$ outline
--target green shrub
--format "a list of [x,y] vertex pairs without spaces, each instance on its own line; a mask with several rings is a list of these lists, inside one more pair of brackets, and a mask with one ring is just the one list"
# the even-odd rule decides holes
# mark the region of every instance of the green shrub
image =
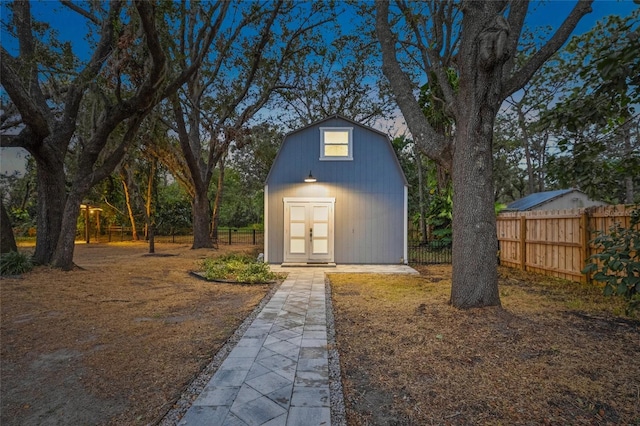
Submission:
[[267,263],[257,262],[254,261],[245,265],[246,266],[244,270],[238,273],[237,280],[241,282],[255,283],[272,281],[277,278],[276,274],[272,273]]
[[589,274],[595,272],[592,279],[604,283],[604,295],[617,295],[625,297],[629,302],[627,314],[640,308],[640,226],[640,210],[634,210],[631,215],[631,223],[629,228],[622,227],[618,222],[610,227],[608,234],[600,232],[593,242],[600,252],[589,257],[587,266],[583,269],[582,273]]
[[278,275],[270,271],[268,264],[262,262],[258,262],[250,256],[242,254],[232,254],[214,259],[206,259],[201,262],[204,277],[210,280],[224,280],[248,283],[262,283],[272,281],[280,278]]
[[33,268],[30,256],[26,254],[15,251],[11,251],[6,253],[0,254],[0,275],[4,276],[7,275],[17,275],[28,272]]

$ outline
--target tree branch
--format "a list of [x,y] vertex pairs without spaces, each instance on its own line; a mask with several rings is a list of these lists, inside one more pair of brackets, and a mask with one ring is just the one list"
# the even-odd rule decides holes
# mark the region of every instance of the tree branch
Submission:
[[100,167],[96,168],[90,175],[89,182],[91,188],[109,176],[113,172],[124,157],[126,152],[126,148],[131,145],[132,141],[137,134],[140,126],[144,119],[149,114],[146,112],[131,118],[130,122],[128,123],[126,132],[119,143],[113,151],[109,154]]
[[273,9],[266,24],[262,27],[260,41],[255,47],[252,53],[252,58],[251,67],[249,71],[243,88],[240,93],[236,96],[232,106],[229,110],[232,111],[239,105],[246,96],[254,80],[256,74],[259,68],[260,61],[264,53],[264,49],[271,37],[270,30],[277,16],[282,5],[282,1],[281,0],[276,3]]
[[19,58],[13,58],[4,47],[0,45],[0,81],[12,100],[19,112],[25,125],[32,127],[33,136],[43,139],[50,134],[49,121],[53,118],[49,112],[45,97],[41,90],[38,80],[38,71],[35,60],[35,44],[32,29],[33,24],[30,9],[30,2],[14,2],[14,20],[19,46]]
[[114,23],[117,19],[123,5],[123,1],[112,1],[108,16],[102,23],[100,39],[92,56],[88,63],[80,72],[68,89],[65,100],[64,117],[64,122],[68,127],[69,132],[74,130],[77,117],[81,101],[84,95],[87,85],[91,83],[99,72],[107,59],[113,50],[114,30]]
[[[451,56],[449,52],[444,52],[445,58],[440,57],[440,52],[441,48],[437,50],[431,48],[427,49],[427,54],[433,71],[436,77],[438,85],[442,91],[446,102],[444,105],[445,110],[454,116],[458,116],[458,106],[455,101],[455,93],[450,83],[446,68],[450,65],[448,61]],[[433,26],[438,28],[442,38],[442,36],[446,37],[446,44],[449,48],[452,44],[450,42],[452,35],[451,31],[446,32],[442,28],[449,21],[450,15],[443,17],[443,13],[438,13],[433,15]],[[441,4],[439,8],[444,8],[445,4]],[[443,45],[440,41],[438,44]],[[450,22],[452,26],[454,24]]]
[[30,152],[36,148],[37,137],[32,132],[30,127],[26,126],[17,134],[13,135],[12,134],[8,135],[3,134],[0,138],[0,147],[20,147],[25,149]]
[[78,13],[93,22],[94,24],[99,25],[101,24],[100,20],[89,12],[76,5],[69,0],[60,0],[61,4]]
[[136,0],[135,5],[139,15],[152,62],[149,77],[137,92],[133,100],[133,107],[137,109],[146,109],[154,106],[161,98],[162,91],[160,89],[160,85],[165,81],[167,73],[167,60],[155,23],[155,11],[153,5],[147,1],[143,0]]
[[[169,83],[163,92],[162,97],[163,99],[169,97],[174,93],[199,69],[201,64],[209,50],[209,48],[215,36],[217,35],[224,20],[231,2],[225,1],[220,8],[220,11],[216,20],[209,28],[204,37],[202,37],[202,32],[206,27],[202,28],[198,36],[198,40],[203,40],[202,43],[198,42],[191,46],[195,49],[198,44],[201,44],[200,49],[196,54],[191,53],[192,58],[191,63],[187,68],[183,69],[179,76]],[[218,4],[215,4],[214,10],[218,8]]]
[[382,48],[383,60],[383,71],[394,91],[396,100],[411,131],[415,142],[419,144],[421,150],[428,156],[447,168],[450,169],[452,162],[451,146],[443,136],[435,132],[426,119],[415,98],[413,91],[413,84],[401,67],[396,57],[395,48],[396,40],[389,27],[388,16],[389,2],[382,0],[377,0],[376,5],[376,34]]
[[[53,122],[53,117],[48,108],[47,102],[40,85],[38,71],[36,45],[33,33],[34,24],[30,10],[30,2],[14,2],[14,17],[20,49],[19,58],[21,59],[14,69],[21,67],[25,67],[24,71],[21,70],[18,74],[23,74],[25,77],[19,80],[23,82],[24,92],[28,93],[39,110],[39,114],[49,123]],[[35,133],[41,134],[40,128]]]
[[200,174],[198,172],[198,160],[191,149],[188,132],[184,120],[184,113],[177,95],[169,97],[173,108],[176,124],[176,128],[179,142],[191,176],[191,186],[195,188],[196,192],[200,192],[203,185],[204,184],[200,178]]
[[503,67],[503,81],[507,79],[513,70],[517,53],[518,44],[521,36],[525,18],[528,10],[529,0],[522,0],[520,1],[511,3],[509,14],[507,19],[510,29],[507,40],[507,52],[509,53],[509,57]]
[[505,81],[501,95],[503,99],[520,89],[531,79],[534,74],[564,43],[569,37],[581,18],[592,11],[591,5],[594,0],[580,0],[576,5],[569,15],[547,43],[539,50],[514,74]]
[[4,48],[0,46],[0,81],[2,85],[18,110],[25,125],[30,127],[33,132],[32,136],[36,136],[43,139],[49,135],[50,131],[46,117],[42,113],[31,94],[27,91],[15,69],[17,66],[17,60],[12,57]]

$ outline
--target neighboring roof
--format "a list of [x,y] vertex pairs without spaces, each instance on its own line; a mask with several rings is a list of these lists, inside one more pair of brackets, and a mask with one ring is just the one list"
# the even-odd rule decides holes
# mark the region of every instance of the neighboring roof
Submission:
[[579,190],[575,189],[563,189],[561,190],[548,191],[531,194],[513,202],[508,205],[505,210],[525,211],[560,197],[564,195]]

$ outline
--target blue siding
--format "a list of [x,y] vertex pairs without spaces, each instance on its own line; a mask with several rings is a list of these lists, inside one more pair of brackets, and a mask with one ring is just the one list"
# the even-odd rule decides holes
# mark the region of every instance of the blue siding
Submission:
[[[404,254],[404,189],[406,182],[389,141],[383,134],[339,117],[334,117],[295,132],[286,137],[271,170],[267,181],[268,191],[268,242],[268,253],[271,264],[283,262],[284,230],[284,197],[335,197],[335,263],[398,263]],[[353,161],[320,161],[320,127],[353,127]],[[312,184],[302,182],[311,170],[318,181]]]

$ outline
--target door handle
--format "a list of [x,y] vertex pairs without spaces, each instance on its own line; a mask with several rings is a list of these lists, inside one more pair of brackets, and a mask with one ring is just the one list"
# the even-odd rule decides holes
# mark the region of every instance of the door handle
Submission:
[[311,227],[309,231],[310,233],[310,240],[312,240],[313,236],[313,230]]

